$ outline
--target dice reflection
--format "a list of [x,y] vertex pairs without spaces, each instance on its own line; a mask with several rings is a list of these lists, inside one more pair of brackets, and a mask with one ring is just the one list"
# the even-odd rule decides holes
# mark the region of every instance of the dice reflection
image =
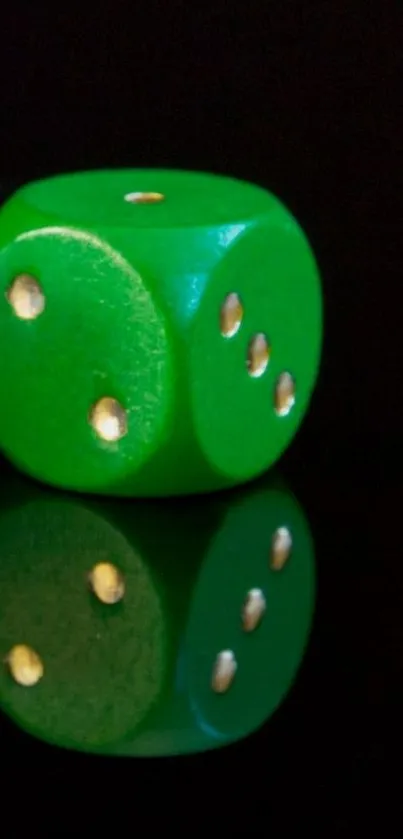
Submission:
[[[75,750],[121,755],[157,756],[206,751],[240,739],[260,728],[285,698],[296,677],[309,637],[315,601],[314,545],[306,518],[294,495],[275,477],[266,477],[245,489],[209,497],[164,502],[100,501],[37,488],[10,470],[0,507],[0,585],[2,596],[0,623],[0,651],[3,662],[15,644],[26,644],[40,656],[44,669],[42,680],[29,689],[16,683],[5,663],[0,671],[0,707],[20,726],[40,739]],[[88,583],[92,569],[107,564],[116,568],[124,581],[124,595],[115,602],[102,602]]]

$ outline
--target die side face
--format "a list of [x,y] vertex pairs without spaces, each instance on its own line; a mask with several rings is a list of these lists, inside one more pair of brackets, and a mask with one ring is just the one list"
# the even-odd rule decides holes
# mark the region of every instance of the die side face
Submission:
[[[197,173],[125,170],[64,176],[24,187],[0,215],[0,280],[4,289],[0,305],[0,324],[8,354],[0,390],[8,411],[0,420],[0,436],[6,453],[22,468],[41,479],[64,487],[114,494],[159,495],[216,489],[253,477],[275,461],[292,438],[304,414],[316,378],[321,338],[320,292],[316,267],[302,232],[272,195],[250,184]],[[14,279],[37,279],[39,288],[24,289],[36,317],[28,318],[17,286],[13,300],[10,291]]]
[[[213,272],[195,318],[191,358],[190,382],[193,418],[197,437],[207,460],[219,471],[238,480],[250,478],[274,463],[293,438],[307,410],[318,371],[322,337],[322,308],[319,276],[310,248],[302,232],[279,204],[277,209],[244,231],[229,249]],[[218,314],[229,301],[236,299],[228,320],[220,323]]]

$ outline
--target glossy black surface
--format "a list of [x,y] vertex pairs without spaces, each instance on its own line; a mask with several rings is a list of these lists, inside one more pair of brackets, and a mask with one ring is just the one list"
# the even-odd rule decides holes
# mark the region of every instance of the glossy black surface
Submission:
[[[402,684],[403,589],[400,541],[401,501],[400,455],[402,434],[401,392],[401,106],[402,11],[398,3],[330,3],[154,4],[100,5],[96,14],[58,6],[44,19],[33,3],[22,13],[16,4],[3,9],[1,62],[0,183],[3,197],[23,181],[62,170],[114,165],[153,165],[191,167],[232,174],[261,183],[278,194],[300,219],[312,242],[323,275],[325,304],[325,344],[321,376],[307,421],[277,469],[306,515],[315,545],[317,600],[311,636],[302,665],[287,695],[262,729],[242,741],[204,755],[145,760],[74,754],[29,738],[2,715],[0,745],[6,784],[24,793],[39,783],[34,818],[42,818],[54,786],[69,798],[58,819],[74,809],[72,790],[79,786],[90,818],[129,811],[132,824],[144,804],[148,826],[190,833],[234,826],[249,834],[263,829],[300,834],[303,828],[319,835],[357,835],[369,827],[391,837],[399,830]],[[96,796],[88,795],[89,777],[96,783]]]

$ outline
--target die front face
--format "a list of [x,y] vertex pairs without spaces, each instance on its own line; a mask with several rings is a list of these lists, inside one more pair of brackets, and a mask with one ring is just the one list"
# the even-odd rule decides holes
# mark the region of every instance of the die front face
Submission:
[[68,229],[54,227],[27,233],[2,251],[2,277],[9,281],[1,303],[2,315],[3,361],[0,374],[2,396],[9,409],[1,414],[0,439],[5,451],[23,469],[45,481],[83,490],[110,488],[129,469],[137,470],[159,443],[169,412],[172,393],[172,377],[170,351],[163,318],[133,267],[97,237]]
[[162,495],[214,490],[250,479],[274,463],[291,440],[306,411],[317,374],[321,341],[321,300],[318,273],[308,243],[295,221],[274,197],[258,187],[228,178],[175,171],[122,170],[65,175],[29,185],[18,192],[0,212],[0,331],[2,346],[0,397],[6,408],[0,416],[0,445],[11,460],[32,476],[67,489],[121,495]]

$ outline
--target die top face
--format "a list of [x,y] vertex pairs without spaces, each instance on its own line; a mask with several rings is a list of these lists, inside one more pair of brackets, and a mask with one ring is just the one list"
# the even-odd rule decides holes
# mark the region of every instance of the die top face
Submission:
[[248,221],[263,213],[267,213],[275,204],[275,199],[265,190],[255,185],[228,177],[203,173],[171,170],[150,170],[125,169],[82,172],[57,176],[28,184],[19,190],[15,197],[46,216],[68,220],[71,225],[147,228],[162,228],[216,226]]

